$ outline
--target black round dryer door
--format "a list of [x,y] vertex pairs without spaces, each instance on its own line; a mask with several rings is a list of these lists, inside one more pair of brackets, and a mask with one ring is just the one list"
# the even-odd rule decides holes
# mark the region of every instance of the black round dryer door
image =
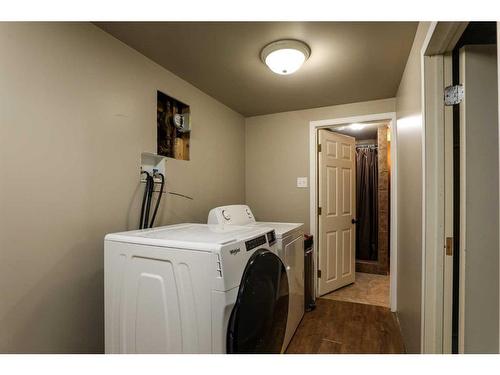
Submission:
[[246,266],[239,289],[237,300],[230,317],[227,335],[227,353],[280,353],[284,339],[288,313],[289,295],[288,281],[285,267],[279,257],[268,250],[259,249],[251,257]]

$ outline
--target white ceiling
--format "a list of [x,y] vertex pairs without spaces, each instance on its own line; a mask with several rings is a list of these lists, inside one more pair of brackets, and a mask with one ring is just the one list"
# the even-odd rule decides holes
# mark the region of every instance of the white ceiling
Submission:
[[[164,67],[243,115],[249,116],[393,97],[396,93],[415,34],[417,23],[413,22],[181,22],[100,22],[96,25]],[[287,76],[275,75],[260,61],[259,53],[265,45],[277,39],[297,39],[306,42],[311,48],[311,57],[297,73]]]

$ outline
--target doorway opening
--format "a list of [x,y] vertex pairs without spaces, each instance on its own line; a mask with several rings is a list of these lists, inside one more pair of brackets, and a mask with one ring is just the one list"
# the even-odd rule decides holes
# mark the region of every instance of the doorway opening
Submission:
[[396,272],[397,260],[395,217],[396,208],[395,175],[396,149],[395,114],[389,113],[321,121],[311,123],[311,230],[315,238],[316,266],[318,273],[316,295],[328,299],[380,306],[396,311]]
[[424,119],[423,148],[426,158],[424,166],[424,227],[422,317],[422,353],[479,353],[498,352],[499,323],[498,248],[498,198],[498,89],[497,22],[435,22],[430,27],[422,50]]
[[[322,297],[329,299],[389,307],[389,260],[390,248],[389,244],[390,192],[390,148],[389,121],[380,121],[348,124],[333,126],[328,129],[321,129],[320,132],[331,132],[355,139],[353,152],[354,164],[354,211],[355,217],[353,225],[355,234],[355,275],[354,282],[334,290]],[[325,174],[319,172],[319,186],[323,185],[322,178],[326,178]],[[340,201],[344,200],[345,193],[337,197]],[[346,202],[339,202],[342,207]]]

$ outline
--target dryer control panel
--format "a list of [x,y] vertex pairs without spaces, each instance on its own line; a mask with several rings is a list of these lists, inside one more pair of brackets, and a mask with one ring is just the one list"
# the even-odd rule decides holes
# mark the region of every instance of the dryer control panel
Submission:
[[266,234],[268,242],[270,246],[274,245],[276,242],[276,234],[274,230],[272,230]]
[[208,217],[208,224],[221,224],[244,225],[254,223],[255,219],[250,209],[247,205],[230,205],[228,206],[221,206],[210,210]]
[[266,237],[267,236],[263,235],[252,239],[245,242],[246,250],[249,251],[254,249],[258,247],[266,244]]

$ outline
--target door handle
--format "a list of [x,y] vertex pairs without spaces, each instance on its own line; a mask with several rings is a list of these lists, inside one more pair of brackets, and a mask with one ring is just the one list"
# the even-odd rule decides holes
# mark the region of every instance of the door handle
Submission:
[[358,222],[358,220],[354,218],[351,220],[352,225],[353,224],[357,224]]

